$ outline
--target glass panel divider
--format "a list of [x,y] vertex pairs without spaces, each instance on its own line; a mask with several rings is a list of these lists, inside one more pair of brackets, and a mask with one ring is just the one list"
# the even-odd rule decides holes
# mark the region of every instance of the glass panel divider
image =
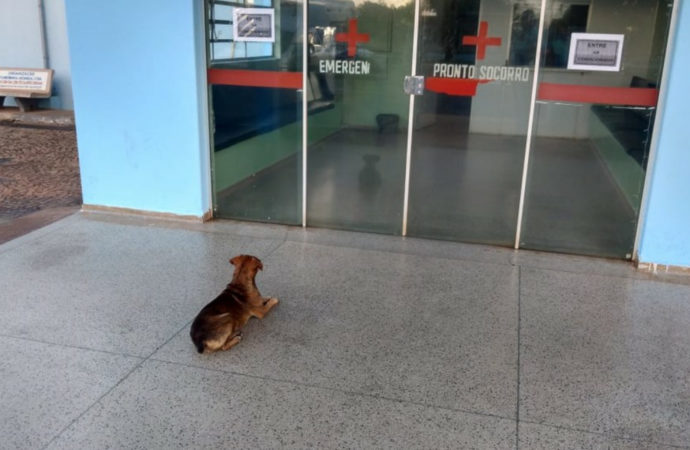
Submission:
[[307,37],[308,33],[308,0],[303,0],[302,11],[302,38],[303,42],[302,51],[303,54],[302,59],[302,227],[306,229],[307,223],[307,159],[308,137],[308,98],[307,94],[308,72],[308,41]]
[[[406,151],[404,197],[402,231],[403,238],[407,235],[407,229],[409,198],[410,177],[411,163],[412,137],[414,121],[415,101],[415,95],[410,95],[408,123],[407,146]],[[417,76],[417,59],[420,15],[420,6],[421,0],[415,0],[414,27],[413,32],[412,53],[411,76]]]
[[527,133],[526,137],[521,187],[519,201],[516,233],[514,246],[515,250],[520,248],[520,240],[522,228],[522,221],[523,215],[530,154],[532,143],[532,137],[533,133],[537,91],[539,80],[540,69],[542,50],[542,43],[544,32],[544,26],[546,10],[546,0],[541,0],[540,18],[537,39],[533,79]]

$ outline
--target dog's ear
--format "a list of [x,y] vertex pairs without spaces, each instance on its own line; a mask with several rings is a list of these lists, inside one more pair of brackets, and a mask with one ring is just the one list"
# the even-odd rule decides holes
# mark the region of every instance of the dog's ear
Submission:
[[233,265],[237,267],[240,262],[242,255],[238,255],[230,259],[229,262]]

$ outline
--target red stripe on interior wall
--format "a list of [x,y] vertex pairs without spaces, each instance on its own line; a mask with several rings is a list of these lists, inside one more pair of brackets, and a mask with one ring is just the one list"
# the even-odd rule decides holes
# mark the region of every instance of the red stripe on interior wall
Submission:
[[267,71],[245,70],[216,69],[208,69],[208,84],[260,87],[298,89],[302,89],[302,72],[296,72]]
[[639,106],[649,106],[654,107],[657,103],[659,91],[653,88],[639,88],[617,87],[593,86],[547,83],[540,83],[537,96],[537,100],[543,100],[614,105]]

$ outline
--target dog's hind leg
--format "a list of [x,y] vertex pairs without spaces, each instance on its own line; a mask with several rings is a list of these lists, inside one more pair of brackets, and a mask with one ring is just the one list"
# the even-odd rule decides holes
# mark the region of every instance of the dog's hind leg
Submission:
[[221,350],[228,350],[239,343],[241,341],[242,337],[241,333],[237,333],[228,337],[227,341],[221,346]]

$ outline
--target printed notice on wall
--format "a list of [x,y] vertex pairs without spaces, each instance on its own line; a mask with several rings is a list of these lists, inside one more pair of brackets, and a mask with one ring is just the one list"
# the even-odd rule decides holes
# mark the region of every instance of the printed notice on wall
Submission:
[[568,64],[568,69],[573,70],[612,71],[619,71],[620,69],[623,46],[624,35],[620,34],[572,33],[570,44]]
[[234,41],[239,42],[275,42],[274,8],[234,8],[233,13],[233,27]]
[[0,69],[0,89],[7,90],[42,92],[48,93],[50,90],[50,70],[32,70],[10,69]]

